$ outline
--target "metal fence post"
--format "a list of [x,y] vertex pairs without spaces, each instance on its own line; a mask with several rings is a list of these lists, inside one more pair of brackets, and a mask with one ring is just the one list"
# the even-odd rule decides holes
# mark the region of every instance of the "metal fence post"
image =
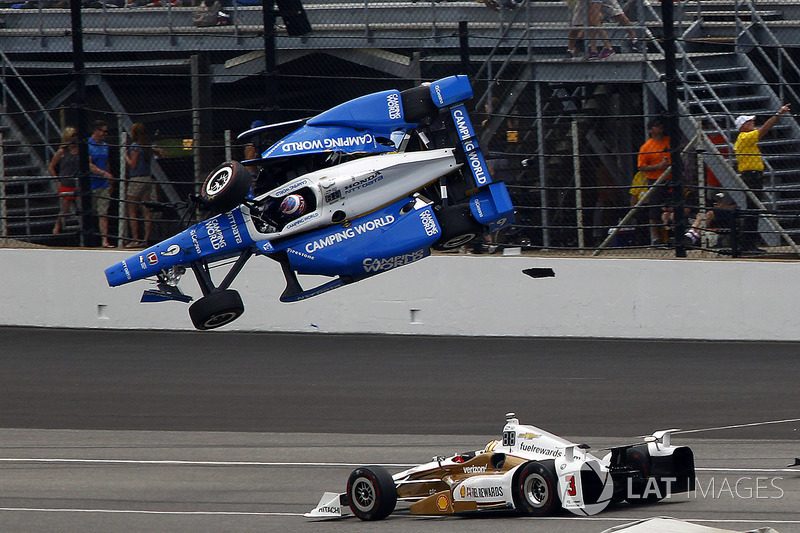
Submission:
[[127,205],[126,201],[127,197],[127,185],[128,181],[125,154],[129,142],[128,133],[124,131],[124,124],[121,116],[117,116],[117,126],[119,134],[120,143],[119,150],[119,187],[118,216],[118,232],[117,247],[121,248],[125,239],[126,217]]
[[573,117],[571,123],[571,134],[573,154],[574,175],[575,187],[576,217],[578,246],[581,250],[585,247],[585,231],[583,218],[582,187],[581,168],[579,142],[579,134],[577,118]]
[[0,210],[0,236],[7,237],[7,227],[6,220],[7,216],[6,193],[6,180],[4,164],[4,141],[2,132],[0,132]]

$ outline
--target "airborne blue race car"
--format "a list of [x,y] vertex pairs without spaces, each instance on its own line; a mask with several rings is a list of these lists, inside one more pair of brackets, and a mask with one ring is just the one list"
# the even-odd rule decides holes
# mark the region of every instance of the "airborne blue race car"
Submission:
[[[195,275],[203,294],[188,310],[196,329],[213,329],[234,321],[244,312],[241,296],[229,287],[250,257],[261,254],[280,263],[287,284],[279,300],[286,302],[299,301],[428,257],[433,249],[455,249],[480,236],[485,231],[496,231],[512,223],[513,207],[505,184],[492,180],[465,104],[473,95],[467,76],[453,76],[404,91],[388,90],[356,98],[309,119],[255,128],[240,134],[240,138],[287,125],[302,124],[263,152],[260,159],[242,162],[246,165],[260,165],[264,172],[287,161],[323,159],[322,167],[290,179],[279,179],[276,187],[253,198],[249,193],[253,178],[241,162],[225,162],[206,177],[197,200],[208,216],[178,234],[106,268],[105,273],[110,287],[153,277],[157,288],[145,290],[141,302],[193,300],[178,288],[179,279],[189,267]],[[211,265],[237,258],[221,282],[215,284],[210,274]],[[297,274],[320,275],[334,278],[316,287],[303,289]]]

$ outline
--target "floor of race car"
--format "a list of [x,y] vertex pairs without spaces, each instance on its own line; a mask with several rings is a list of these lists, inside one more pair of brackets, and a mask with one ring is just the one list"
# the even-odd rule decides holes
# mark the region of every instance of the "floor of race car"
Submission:
[[[488,531],[597,532],[641,518],[671,516],[738,532],[768,525],[780,532],[800,532],[800,468],[786,468],[800,453],[800,398],[796,393],[796,343],[651,342],[547,339],[430,338],[58,330],[0,329],[0,531],[276,531]],[[385,464],[394,469],[428,460],[434,455],[474,449],[499,436],[506,411],[515,411],[523,423],[532,423],[598,449],[659,429],[678,427],[691,431],[674,436],[674,442],[694,448],[700,491],[646,507],[621,504],[588,519],[566,513],[547,519],[520,518],[498,513],[488,518],[425,518],[398,511],[383,523],[365,524],[354,519],[310,524],[304,517],[324,491],[341,491],[352,467],[363,464]]]

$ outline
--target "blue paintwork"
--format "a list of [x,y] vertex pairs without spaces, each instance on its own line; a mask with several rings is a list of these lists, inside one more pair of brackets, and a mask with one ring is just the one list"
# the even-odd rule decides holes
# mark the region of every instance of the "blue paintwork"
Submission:
[[196,224],[174,236],[106,268],[105,275],[110,286],[116,286],[133,281],[155,276],[159,271],[179,265],[189,265],[199,260],[217,260],[236,255],[254,244],[244,225],[244,217],[240,209],[236,208],[228,213],[220,214]]
[[423,258],[430,254],[429,249],[441,235],[441,229],[430,206],[402,213],[403,208],[414,201],[409,197],[387,207],[358,218],[345,225],[331,226],[286,240],[275,246],[275,251],[285,251],[292,269],[298,273],[332,276],[338,275],[356,279],[364,278]]
[[[245,216],[241,207],[201,222],[164,241],[107,268],[105,272],[109,285],[114,286],[150,277],[174,266],[190,266],[199,262],[213,263],[251,249],[257,254],[271,257],[281,263],[288,285],[280,300],[288,302],[301,300],[427,257],[431,248],[443,235],[433,206],[412,207],[414,199],[410,196],[344,224],[332,225],[283,239],[254,241],[245,224]],[[392,90],[367,95],[337,106],[314,117],[265,151],[261,158],[267,159],[331,151],[347,153],[381,153],[395,150],[385,143],[393,132],[406,132],[419,126],[405,122],[400,91]],[[434,82],[429,86],[434,105],[447,110],[453,121],[466,166],[477,190],[469,199],[470,211],[474,219],[493,232],[513,222],[513,208],[510,196],[503,182],[493,182],[464,102],[473,96],[467,76],[452,76]],[[329,276],[335,279],[314,288],[302,290],[294,273]],[[145,302],[172,299],[187,301],[188,297],[164,287],[146,294]]]

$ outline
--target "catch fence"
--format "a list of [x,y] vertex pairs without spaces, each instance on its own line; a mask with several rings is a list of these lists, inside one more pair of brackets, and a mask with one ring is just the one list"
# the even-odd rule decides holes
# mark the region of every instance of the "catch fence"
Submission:
[[[68,3],[30,0],[16,4],[0,2],[0,76],[3,80],[0,122],[0,236],[55,246],[102,245],[103,233],[95,217],[80,218],[85,206],[71,193],[59,193],[60,180],[48,170],[65,127],[80,125],[85,139],[96,120],[107,123],[111,181],[107,237],[112,246],[142,245],[145,224],[152,220],[149,243],[180,228],[184,202],[211,169],[226,159],[245,159],[245,146],[235,136],[256,122],[275,123],[311,116],[351,98],[388,88],[406,89],[450,74],[469,73],[475,88],[472,111],[495,177],[508,183],[516,209],[516,224],[499,235],[487,235],[469,250],[484,253],[511,247],[595,255],[612,253],[661,256],[678,247],[717,257],[752,255],[742,244],[754,242],[772,254],[796,256],[800,208],[800,128],[793,114],[783,117],[761,144],[766,166],[762,190],[752,190],[738,175],[733,152],[735,116],[752,113],[760,124],[785,102],[798,108],[799,56],[800,2],[682,2],[675,5],[678,108],[674,116],[679,147],[672,160],[684,170],[682,182],[661,181],[657,204],[640,196],[647,186],[636,183],[638,147],[648,138],[648,121],[668,115],[662,7],[657,1],[627,1],[622,14],[607,13],[601,28],[573,20],[567,3],[556,1],[455,2],[447,1],[267,2],[267,17],[261,3],[235,2],[209,7],[178,2],[84,2],[81,11],[82,70],[75,72],[73,12]],[[128,191],[138,185],[124,161],[133,123],[143,123],[154,152],[152,199],[132,198]],[[714,210],[714,194],[725,190],[736,203],[733,226],[712,226],[705,213]],[[613,55],[594,59],[588,35],[594,32],[599,57],[606,45]],[[567,53],[571,31],[576,32],[574,53]],[[261,151],[278,137],[258,139]]]

